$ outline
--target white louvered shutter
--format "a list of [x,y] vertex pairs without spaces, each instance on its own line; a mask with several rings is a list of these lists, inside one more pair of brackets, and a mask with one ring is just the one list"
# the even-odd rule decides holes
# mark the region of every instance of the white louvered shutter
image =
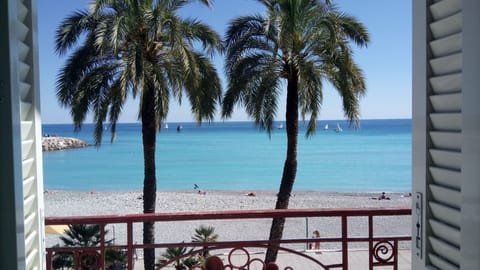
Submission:
[[[465,75],[480,71],[471,65],[464,65],[469,56],[473,58],[480,54],[480,50],[474,51],[465,50],[465,43],[478,43],[477,37],[472,37],[472,32],[464,33],[465,25],[471,22],[466,18],[466,6],[480,6],[472,0],[433,0],[431,1],[413,1],[414,12],[413,99],[413,164],[414,220],[419,220],[421,234],[414,223],[413,237],[420,237],[413,245],[412,269],[478,269],[479,244],[470,251],[472,247],[464,240],[469,237],[478,238],[480,228],[472,232],[468,221],[472,206],[477,209],[476,217],[477,225],[480,214],[478,204],[480,192],[475,196],[473,205],[466,196],[470,189],[478,189],[480,178],[477,170],[472,174],[464,172],[480,165],[478,158],[479,149],[473,149],[477,160],[470,160],[472,143],[468,138],[473,135],[480,139],[478,125],[471,121],[472,102],[464,100],[477,97],[480,90],[480,80],[465,79]],[[477,252],[476,262],[469,257],[469,252]],[[479,112],[478,105],[472,110],[478,118]],[[480,36],[480,26],[476,34]],[[475,14],[469,10],[468,14]],[[421,211],[416,209],[421,206]]]
[[42,269],[44,264],[44,241],[43,208],[43,172],[41,142],[41,127],[40,116],[38,54],[36,11],[36,6],[33,5],[31,0],[17,0],[17,7],[18,20],[17,21],[18,45],[19,81],[22,157],[22,170],[25,230],[25,254],[27,269]]
[[[1,168],[7,171],[11,171],[12,176],[0,181],[10,181],[9,190],[1,190],[3,196],[11,198],[15,201],[14,207],[2,210],[13,214],[20,219],[15,228],[15,233],[17,241],[25,240],[22,244],[12,244],[12,248],[17,247],[17,258],[15,268],[9,263],[9,269],[45,270],[43,207],[43,184],[39,90],[39,78],[36,6],[35,0],[6,0],[2,4],[3,11],[8,23],[1,25],[1,30],[7,39],[3,40],[2,47],[10,59],[2,59],[3,71],[7,83],[2,85],[2,91],[8,91],[9,100],[1,100],[10,104],[9,119],[2,123],[8,144],[12,145],[8,158],[13,163]],[[6,258],[13,263],[14,258]]]
[[428,234],[427,239],[429,248],[426,254],[430,263],[440,269],[459,269],[461,257],[460,253],[461,243],[460,231],[461,227],[461,178],[462,118],[461,110],[462,92],[462,29],[463,21],[461,0],[446,0],[433,2],[428,8],[431,18],[429,26],[431,37],[429,41],[430,57],[429,61],[431,72],[429,77],[430,91],[428,95],[431,106],[428,114],[430,118],[429,137],[431,144],[428,149],[431,159],[428,165],[429,170],[427,194],[427,222]]

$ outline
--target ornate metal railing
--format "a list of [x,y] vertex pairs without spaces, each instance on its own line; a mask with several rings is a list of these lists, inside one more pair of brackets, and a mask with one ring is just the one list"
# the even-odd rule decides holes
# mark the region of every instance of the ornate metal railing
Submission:
[[[251,256],[250,248],[257,250],[279,245],[278,249],[283,252],[301,257],[318,266],[316,269],[348,269],[349,243],[366,243],[368,247],[368,257],[369,270],[377,266],[390,266],[398,270],[398,256],[399,242],[407,242],[411,240],[411,235],[379,236],[374,235],[374,217],[387,216],[411,216],[411,209],[403,208],[371,208],[349,209],[329,209],[298,209],[276,210],[246,210],[230,211],[163,213],[96,216],[55,217],[47,217],[44,225],[91,224],[99,224],[101,229],[101,237],[99,245],[92,247],[47,247],[47,270],[53,269],[53,259],[56,254],[68,252],[73,255],[73,264],[75,269],[107,269],[105,265],[105,256],[107,251],[113,249],[126,251],[127,261],[123,268],[133,270],[136,251],[146,248],[162,249],[184,247],[191,248],[190,252],[165,261],[158,265],[159,269],[184,258],[200,254],[205,251],[222,250],[230,250],[225,255],[222,269],[294,269],[292,265],[286,266],[266,265],[261,258]],[[229,241],[202,243],[158,243],[147,245],[139,244],[134,239],[134,224],[140,224],[144,222],[172,222],[210,220],[230,220],[288,218],[310,218],[313,217],[341,218],[341,232],[339,237],[304,238],[286,239],[274,242],[266,240],[242,241]],[[306,251],[293,249],[288,245],[296,244],[315,243],[313,242],[332,243],[339,243],[341,252],[341,258],[339,262],[326,264]],[[124,224],[126,228],[126,244],[107,244],[105,237],[105,230],[107,224]],[[367,217],[367,231],[365,236],[357,237],[349,236],[348,220],[353,217]],[[204,261],[202,265],[191,266],[191,269],[207,269]],[[232,258],[239,253],[244,255],[242,261]],[[214,261],[218,256],[212,256]],[[259,266],[254,268],[254,264]]]

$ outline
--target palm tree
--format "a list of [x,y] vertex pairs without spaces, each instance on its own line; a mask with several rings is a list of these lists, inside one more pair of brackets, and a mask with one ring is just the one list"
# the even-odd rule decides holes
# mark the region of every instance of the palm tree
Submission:
[[[225,118],[230,117],[236,104],[241,103],[248,113],[262,129],[266,129],[270,136],[278,107],[279,98],[282,92],[282,79],[286,80],[286,115],[287,151],[275,209],[287,209],[297,170],[298,121],[300,112],[303,119],[309,117],[306,137],[315,134],[316,124],[323,99],[323,81],[328,80],[342,97],[344,113],[354,125],[359,117],[359,98],[365,91],[365,84],[361,69],[353,61],[351,43],[364,47],[370,39],[365,27],[353,17],[343,13],[333,6],[320,0],[259,0],[267,9],[266,15],[253,15],[239,17],[231,21],[225,38],[226,68],[228,79],[228,87],[223,99],[222,114]],[[285,219],[276,217],[272,222],[269,240],[281,240]],[[270,262],[276,260],[278,244],[268,249],[265,261]]]
[[[69,229],[65,231],[65,236],[60,236],[60,240],[62,241],[64,246],[73,247],[92,247],[99,246],[101,242],[101,227],[97,224],[75,224],[69,225]],[[126,263],[126,254],[122,251],[111,249],[107,249],[105,253],[105,258],[107,269],[113,268],[117,264],[122,264]],[[63,269],[65,268],[69,269],[74,267],[74,262],[73,255],[68,252],[59,252],[54,255],[53,261],[54,269]],[[86,258],[94,262],[97,258],[90,254],[86,254]],[[104,241],[106,245],[110,245],[113,240]],[[108,230],[106,230],[104,235],[108,235]]]
[[[203,243],[209,243],[216,242],[218,239],[218,234],[215,233],[215,228],[211,226],[208,226],[200,225],[200,227],[196,229],[195,228],[195,233],[192,237],[192,241],[194,242]],[[209,256],[208,246],[204,246],[204,251],[202,254],[203,257],[206,258]]]
[[[69,246],[73,247],[78,246],[90,247],[99,245],[101,241],[101,230],[100,225],[76,224],[71,225],[67,225],[69,229],[65,231],[65,236],[60,236],[60,241],[61,239],[65,246]],[[111,240],[106,242],[106,244],[110,244]],[[105,230],[105,234],[109,233]]]
[[[175,98],[180,102],[183,95],[187,96],[196,119],[199,123],[203,120],[212,120],[221,97],[221,86],[216,70],[207,56],[212,56],[219,47],[220,36],[208,26],[194,19],[186,19],[179,17],[177,13],[180,8],[193,1],[186,0],[94,0],[88,10],[77,11],[63,20],[56,32],[56,50],[59,55],[72,51],[57,79],[57,97],[61,105],[69,108],[75,125],[75,130],[79,130],[88,113],[92,113],[95,126],[94,135],[96,144],[101,145],[104,121],[110,122],[111,142],[115,139],[116,124],[129,95],[139,99],[139,119],[142,125],[142,133],[144,160],[143,205],[145,213],[155,213],[156,190],[155,159],[156,135],[167,116],[170,98]],[[144,244],[154,244],[154,223],[145,221],[143,239]],[[144,248],[145,270],[153,269],[155,261],[154,249]],[[201,0],[202,4],[210,6],[212,0]],[[194,44],[203,46],[202,52],[194,49]]]

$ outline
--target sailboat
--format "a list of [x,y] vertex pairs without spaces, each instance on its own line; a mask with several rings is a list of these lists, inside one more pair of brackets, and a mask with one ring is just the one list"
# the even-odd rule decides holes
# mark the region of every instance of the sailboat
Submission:
[[343,131],[343,130],[337,122],[337,125],[335,129],[335,132],[339,133]]
[[166,129],[170,128],[168,126],[168,123],[165,123],[164,128]]
[[283,129],[283,124],[280,123],[277,127],[279,129]]
[[324,129],[324,130],[328,130],[329,129],[329,125],[327,124],[325,124]]

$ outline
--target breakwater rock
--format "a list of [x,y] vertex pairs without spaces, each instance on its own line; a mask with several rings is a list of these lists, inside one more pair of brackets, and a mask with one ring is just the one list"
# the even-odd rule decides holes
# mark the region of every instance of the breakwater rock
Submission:
[[81,140],[75,138],[65,137],[49,136],[47,137],[42,137],[42,150],[45,151],[52,151],[68,149],[79,148],[90,146],[91,145]]

